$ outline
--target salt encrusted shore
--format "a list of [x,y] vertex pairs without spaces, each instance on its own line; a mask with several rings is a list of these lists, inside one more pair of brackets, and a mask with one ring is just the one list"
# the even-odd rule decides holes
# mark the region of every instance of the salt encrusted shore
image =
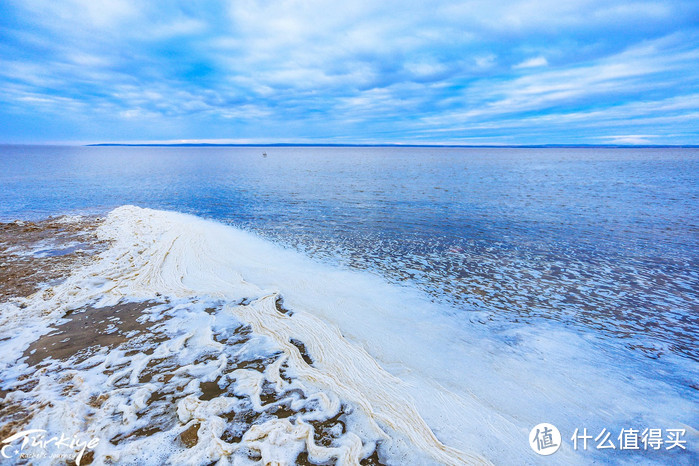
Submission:
[[[443,445],[434,435],[401,387],[402,382],[384,371],[363,349],[350,343],[336,329],[300,309],[286,307],[281,292],[265,290],[243,279],[232,262],[221,262],[201,239],[203,229],[223,229],[210,238],[219,247],[243,241],[245,247],[235,246],[224,256],[249,260],[247,247],[260,248],[256,241],[226,228],[177,214],[123,206],[104,219],[66,217],[32,223],[18,221],[1,225],[0,252],[3,274],[0,301],[0,345],[9,358],[0,365],[0,440],[10,439],[17,448],[26,436],[34,452],[18,448],[9,462],[21,463],[30,458],[49,465],[52,453],[79,464],[133,462],[158,465],[165,462],[203,464],[378,464],[399,460],[423,464],[488,463],[480,458]],[[73,435],[71,447],[47,439]]]
[[95,231],[104,219],[96,217],[55,217],[35,222],[18,220],[0,224],[0,302],[19,297],[26,297],[40,289],[45,284],[55,283],[69,275],[74,267],[78,266],[91,256],[104,249],[106,245],[98,240]]
[[[291,383],[285,372],[289,366],[279,359],[282,352],[246,351],[242,347],[255,338],[249,326],[239,325],[212,334],[213,342],[224,348],[219,354],[231,356],[229,367],[214,379],[197,380],[196,374],[182,374],[190,370],[206,370],[208,363],[219,360],[208,353],[187,365],[171,354],[167,357],[151,357],[156,353],[163,356],[172,338],[161,325],[180,310],[154,295],[155,301],[125,302],[103,307],[85,306],[70,310],[45,333],[30,343],[17,363],[26,363],[26,369],[14,380],[2,380],[8,389],[0,389],[0,441],[30,428],[33,419],[54,408],[53,402],[45,398],[42,388],[56,389],[78,411],[100,411],[109,406],[116,411],[108,389],[84,399],[85,383],[78,374],[104,353],[123,353],[126,359],[116,371],[111,364],[98,364],[101,374],[109,378],[112,385],[122,391],[136,393],[155,383],[163,384],[135,412],[137,418],[146,418],[149,422],[104,439],[99,431],[95,438],[108,442],[98,462],[116,462],[123,459],[118,445],[135,440],[145,440],[152,435],[174,427],[174,442],[182,451],[181,459],[204,463],[234,452],[232,448],[218,452],[202,451],[198,435],[206,421],[198,416],[185,419],[178,404],[199,405],[220,397],[238,400],[248,398],[223,415],[227,425],[217,436],[222,445],[242,443],[244,434],[258,430],[252,427],[273,420],[290,419],[300,426],[304,392],[295,386],[290,396],[280,391],[269,379],[270,370],[277,373],[270,377],[275,382]],[[96,231],[103,218],[59,217],[36,222],[20,221],[0,223],[0,302],[13,303],[24,309],[26,300],[35,295],[50,299],[52,287],[64,281],[75,269],[84,265],[109,244],[97,238]],[[325,417],[316,415],[307,420],[308,443],[317,445],[318,450],[328,447],[347,430],[343,417],[352,412],[349,406],[338,405],[337,414]],[[62,458],[83,464],[92,464],[96,459],[94,449],[57,451]],[[296,451],[298,446],[289,443],[291,451],[280,456],[293,457],[296,464],[311,464],[308,451]],[[239,455],[251,461],[262,461],[262,451],[253,448],[239,448]],[[11,460],[41,459],[48,448],[35,453],[30,447]],[[353,458],[365,465],[381,464],[376,447],[363,458],[357,457]],[[253,387],[236,386],[224,379],[234,372],[239,382],[247,381]],[[210,317],[221,311],[221,306],[203,309]],[[301,342],[295,342],[306,361],[311,361]],[[278,311],[288,313],[280,299],[275,303]],[[32,440],[48,440],[48,435],[34,436]],[[84,419],[86,423],[95,415],[88,412]],[[51,432],[51,420],[47,419],[46,431]],[[313,413],[312,406],[303,406],[304,411]],[[144,359],[147,364],[133,364]],[[212,412],[207,417],[219,418]]]

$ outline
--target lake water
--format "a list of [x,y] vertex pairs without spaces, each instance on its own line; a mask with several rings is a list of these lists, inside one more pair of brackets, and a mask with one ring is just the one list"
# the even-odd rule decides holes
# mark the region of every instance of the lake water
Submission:
[[355,267],[379,270],[392,281],[409,281],[461,311],[480,311],[478,319],[512,320],[553,319],[589,332],[602,332],[654,358],[672,352],[699,362],[699,149],[663,149],[366,148],[313,148],[3,147],[0,156],[0,219],[29,219],[68,213],[103,213],[125,204],[185,212],[239,226],[314,256]]
[[[537,350],[561,353],[549,361],[554,372],[576,364],[575,349],[587,352],[581,368],[613,363],[620,389],[630,383],[657,405],[658,413],[601,415],[603,404],[574,419],[560,420],[569,430],[585,421],[594,427],[609,422],[608,428],[653,419],[696,428],[697,412],[678,407],[673,398],[696,405],[699,382],[699,149],[676,148],[526,148],[270,147],[69,147],[1,146],[0,151],[0,220],[36,219],[65,214],[106,214],[117,206],[130,205],[187,213],[243,229],[326,266],[364,273],[433,302],[435,311],[466,332],[457,338],[483,338],[483,344],[473,344],[471,358],[482,350],[496,361],[502,352],[519,357],[535,342],[552,339]],[[475,362],[484,381],[466,388],[479,396],[497,384],[497,363]],[[389,371],[411,380],[408,371],[381,349],[369,350]],[[463,386],[469,379],[455,376],[439,383]],[[632,405],[637,392],[632,392],[618,406]],[[644,459],[665,461],[669,457],[649,454]],[[508,384],[518,368],[508,365]],[[569,342],[570,337],[585,343],[584,349]],[[371,289],[355,289],[356,294],[371,294]],[[536,361],[528,361],[520,370],[532,368]],[[565,374],[548,382],[555,384],[566,378]],[[452,350],[446,345],[434,357]],[[531,412],[547,412],[543,404]],[[440,424],[423,413],[429,423]],[[341,318],[335,323],[344,331]]]

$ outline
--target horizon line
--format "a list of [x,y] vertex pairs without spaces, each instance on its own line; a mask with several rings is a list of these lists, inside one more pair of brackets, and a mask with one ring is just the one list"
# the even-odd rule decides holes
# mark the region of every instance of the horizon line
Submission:
[[145,143],[95,143],[78,145],[85,147],[191,147],[403,147],[418,148],[422,147],[429,148],[549,148],[626,148],[699,148],[698,144],[568,144],[564,143],[542,144],[466,144],[432,143],[418,144],[412,143],[408,144],[400,143],[266,143]]
[[115,142],[90,143],[70,142],[63,143],[51,141],[42,143],[0,142],[0,146],[25,146],[70,147],[257,147],[261,148],[270,147],[363,147],[430,148],[699,148],[699,144],[645,144],[583,143],[520,144],[486,144],[421,143],[341,143],[285,142],[273,143],[251,142]]

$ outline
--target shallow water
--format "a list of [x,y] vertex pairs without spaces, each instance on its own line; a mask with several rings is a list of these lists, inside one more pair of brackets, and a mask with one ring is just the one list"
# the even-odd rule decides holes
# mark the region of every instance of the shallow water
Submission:
[[268,148],[16,147],[0,148],[0,219],[35,218],[72,212],[104,213],[119,205],[130,204],[187,212],[245,228],[311,255],[363,269],[377,270],[395,282],[408,281],[460,310],[481,312],[464,314],[464,319],[517,321],[544,318],[620,341],[654,359],[670,352],[699,361],[699,208],[699,149],[588,149],[358,148]]
[[[281,292],[289,308],[337,327],[348,341],[363,348],[388,372],[404,381],[421,417],[443,443],[497,462],[537,462],[526,441],[529,429],[539,422],[553,422],[563,433],[567,444],[557,456],[559,462],[691,462],[696,459],[698,295],[698,197],[699,150],[689,149],[240,148],[58,148],[4,147],[0,152],[0,218],[36,218],[65,213],[105,213],[118,205],[131,204],[187,212],[243,228],[304,255],[279,249],[193,218],[121,209],[112,222],[114,228],[137,228],[134,218],[149,226],[138,236],[187,266],[181,273],[206,275],[213,270],[235,270],[256,286]],[[590,430],[651,427],[687,429],[691,452],[571,452],[569,437],[575,428]],[[160,244],[159,229],[167,223],[184,249]],[[154,299],[138,283],[127,286],[129,298]],[[207,258],[194,229],[208,246],[231,254]],[[341,344],[321,339],[309,358]],[[212,283],[187,284],[211,300]],[[176,274],[157,278],[158,286],[177,287]],[[371,379],[362,391],[382,392],[383,382]],[[238,256],[260,252],[252,262]],[[86,297],[72,304],[91,304]],[[328,370],[342,365],[329,361]]]

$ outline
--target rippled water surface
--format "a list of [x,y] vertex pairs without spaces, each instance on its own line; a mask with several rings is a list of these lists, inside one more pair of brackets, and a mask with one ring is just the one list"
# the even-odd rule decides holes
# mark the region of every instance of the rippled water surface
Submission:
[[181,147],[40,147],[1,146],[0,151],[0,220],[29,219],[68,213],[101,213],[125,204],[189,212],[242,227],[321,259],[379,272],[391,281],[417,286],[474,322],[497,326],[552,320],[603,340],[617,341],[653,359],[669,354],[698,361],[699,307],[699,150],[658,148],[620,149],[598,148],[568,149],[461,148]]

